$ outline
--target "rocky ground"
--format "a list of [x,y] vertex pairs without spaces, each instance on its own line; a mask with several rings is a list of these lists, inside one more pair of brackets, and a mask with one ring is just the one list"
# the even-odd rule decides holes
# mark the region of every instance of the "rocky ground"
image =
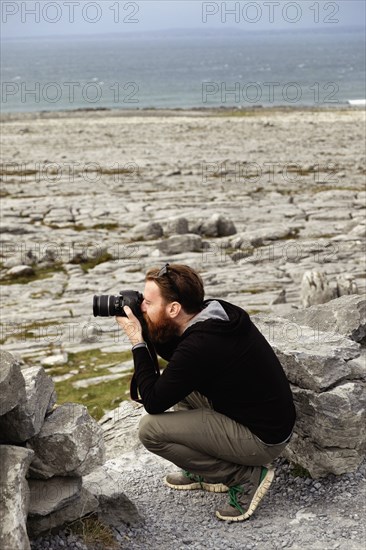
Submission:
[[[215,517],[216,507],[226,503],[227,495],[209,493],[202,491],[177,491],[167,488],[163,482],[164,475],[177,469],[164,460],[146,451],[137,440],[137,424],[141,414],[141,405],[136,409],[122,405],[120,409],[106,416],[101,425],[104,429],[107,451],[107,462],[101,469],[106,476],[113,492],[117,490],[127,496],[136,508],[129,512],[130,523],[118,522],[118,508],[113,517],[113,532],[116,542],[116,549],[131,550],[160,549],[165,550],[190,548],[196,550],[278,550],[285,548],[292,550],[363,550],[366,532],[362,519],[365,512],[365,491],[366,463],[362,464],[356,472],[314,480],[304,476],[304,472],[282,459],[275,460],[276,476],[270,490],[251,519],[238,524],[222,522]],[[106,548],[84,543],[73,534],[64,530],[56,536],[45,536],[33,541],[32,550],[60,550],[64,548],[75,550],[100,550]],[[96,484],[100,478],[97,470],[84,479],[84,485]],[[103,492],[109,491],[103,486]]]
[[[42,363],[54,378],[61,400],[83,401],[97,417],[117,405],[128,390],[126,383],[131,367],[128,343],[116,329],[115,320],[92,317],[93,294],[116,294],[123,288],[142,290],[146,268],[169,261],[190,264],[202,273],[207,296],[231,300],[253,313],[287,314],[302,307],[301,284],[305,271],[320,271],[334,290],[341,275],[361,294],[366,290],[364,254],[366,192],[364,159],[365,112],[351,109],[301,110],[257,109],[240,113],[220,112],[131,113],[107,112],[41,113],[37,115],[8,115],[3,117],[2,148],[2,241],[1,254],[2,298],[1,343],[5,349],[19,354],[30,364]],[[358,515],[366,496],[360,486],[365,471],[315,482],[290,477],[288,463],[280,463],[276,482],[258,515],[245,525],[221,525],[212,514],[219,495],[178,495],[160,485],[166,465],[144,457],[140,466],[124,476],[126,494],[144,510],[145,525],[121,532],[121,548],[224,548],[352,549],[363,549],[363,535]]]
[[[107,355],[130,348],[116,328],[114,319],[93,318],[92,312],[93,294],[116,294],[123,288],[142,290],[145,269],[168,261],[187,263],[200,270],[205,282],[207,296],[233,300],[251,313],[274,312],[279,314],[301,307],[300,285],[305,271],[316,269],[323,273],[334,287],[340,275],[352,278],[360,294],[366,291],[362,245],[365,234],[365,168],[362,163],[365,132],[364,111],[348,109],[315,111],[258,109],[244,112],[135,112],[95,112],[47,113],[4,116],[2,139],[2,234],[1,261],[3,315],[0,339],[7,350],[17,352],[33,361],[43,357],[46,367],[54,367],[52,374],[77,381],[86,361],[83,352],[98,348],[105,356],[92,373],[84,370],[83,379],[109,375],[110,384],[121,375],[114,357]],[[59,366],[67,363],[65,352],[79,353],[72,372]]]

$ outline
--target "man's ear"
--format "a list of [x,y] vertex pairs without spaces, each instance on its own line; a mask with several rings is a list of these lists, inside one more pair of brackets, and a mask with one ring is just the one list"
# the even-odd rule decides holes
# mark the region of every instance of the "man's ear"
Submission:
[[182,308],[181,304],[180,303],[175,301],[176,302],[172,302],[167,306],[168,308],[167,312],[170,317],[172,318],[176,318],[179,314]]

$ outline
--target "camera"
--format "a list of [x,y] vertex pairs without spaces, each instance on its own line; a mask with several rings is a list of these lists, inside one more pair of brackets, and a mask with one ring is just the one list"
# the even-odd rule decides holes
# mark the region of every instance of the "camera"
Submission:
[[136,317],[141,317],[141,312],[140,307],[143,300],[143,295],[139,292],[131,290],[122,290],[117,296],[111,295],[99,295],[101,296],[94,295],[93,302],[93,313],[94,317],[99,316],[105,317],[114,316],[122,316],[127,317],[122,307],[129,306]]

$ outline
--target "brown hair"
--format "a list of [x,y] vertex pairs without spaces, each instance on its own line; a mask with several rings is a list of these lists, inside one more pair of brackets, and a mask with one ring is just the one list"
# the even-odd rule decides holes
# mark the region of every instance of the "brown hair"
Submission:
[[152,280],[157,284],[164,300],[168,303],[174,301],[178,301],[182,306],[186,313],[198,313],[203,309],[204,291],[203,281],[198,273],[189,266],[181,264],[167,264],[163,274],[158,274],[162,271],[161,268],[151,268],[147,273],[145,279],[147,281]]

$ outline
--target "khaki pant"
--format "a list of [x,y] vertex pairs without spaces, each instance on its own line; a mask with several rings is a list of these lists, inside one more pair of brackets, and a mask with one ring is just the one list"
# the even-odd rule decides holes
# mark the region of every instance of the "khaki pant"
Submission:
[[223,483],[230,487],[239,484],[244,484],[250,480],[256,468],[269,463],[280,455],[287,443],[276,445],[267,445],[262,442],[245,426],[214,410],[206,398],[197,392],[193,392],[181,402],[175,406],[174,412],[165,412],[161,414],[143,416],[140,422],[139,431],[140,440],[149,451],[166,459],[182,469],[201,476],[209,483]]

